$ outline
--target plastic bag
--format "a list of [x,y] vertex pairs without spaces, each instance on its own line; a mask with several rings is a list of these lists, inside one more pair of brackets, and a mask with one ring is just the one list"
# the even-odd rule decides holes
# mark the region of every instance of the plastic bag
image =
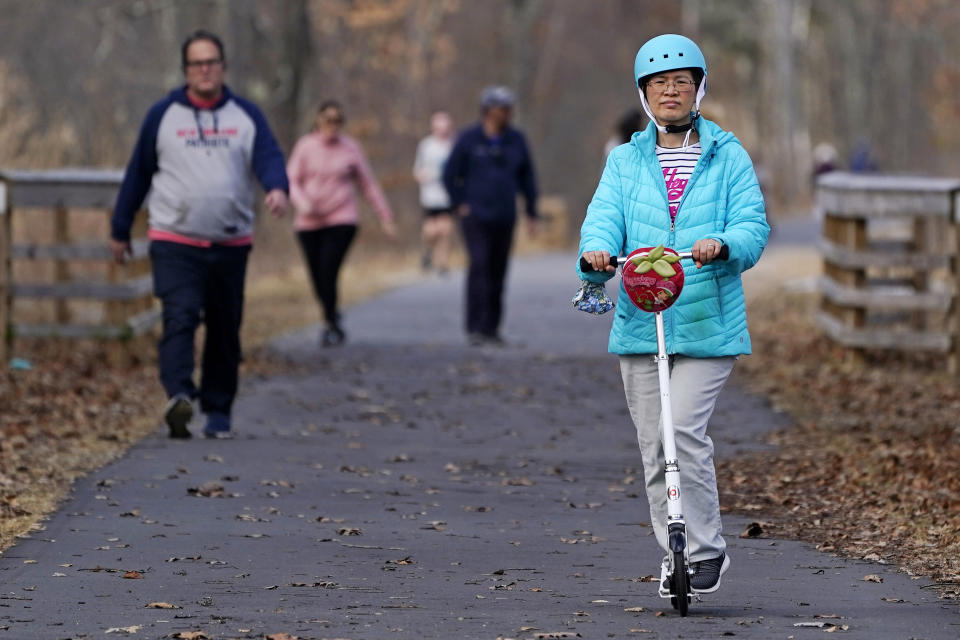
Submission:
[[582,279],[580,289],[575,295],[572,300],[573,306],[578,310],[597,315],[601,315],[615,308],[615,302],[607,296],[604,284],[591,282]]

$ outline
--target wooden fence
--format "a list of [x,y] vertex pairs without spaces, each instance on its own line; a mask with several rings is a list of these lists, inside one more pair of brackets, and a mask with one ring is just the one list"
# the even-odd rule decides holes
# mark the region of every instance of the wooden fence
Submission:
[[[106,241],[107,231],[98,241],[74,242],[71,237],[71,215],[89,215],[89,209],[108,217],[124,174],[118,170],[72,169],[46,171],[0,171],[0,327],[4,332],[0,345],[0,367],[7,364],[13,339],[18,336],[123,339],[144,333],[158,322],[160,314],[152,299],[152,283],[147,256],[147,242],[143,236],[133,241],[133,259],[125,266],[114,264]],[[37,323],[17,322],[14,311],[18,300],[46,300],[54,303],[54,317],[51,322]],[[14,265],[17,261],[28,263],[53,263],[53,278],[42,281],[14,281]],[[93,300],[103,305],[102,319],[94,324],[74,322],[69,303],[74,300]],[[49,225],[51,242],[15,242],[17,226],[26,222],[27,215],[32,226]],[[71,273],[79,262],[98,262],[106,265],[106,276],[100,280],[72,277]],[[139,215],[139,223],[134,236],[141,236],[146,224]],[[87,210],[82,214],[73,210]]]
[[834,340],[854,350],[875,349],[931,350],[945,353],[950,372],[958,372],[958,262],[957,229],[960,218],[960,180],[873,174],[829,173],[817,181],[817,204],[823,215],[823,235],[820,246],[825,270],[819,287],[822,294],[818,325]]

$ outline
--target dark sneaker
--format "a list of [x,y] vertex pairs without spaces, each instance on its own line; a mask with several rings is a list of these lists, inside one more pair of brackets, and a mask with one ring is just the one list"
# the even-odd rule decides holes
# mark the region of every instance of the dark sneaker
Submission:
[[496,334],[491,335],[482,333],[470,333],[468,336],[469,345],[474,346],[489,346],[502,348],[507,346],[507,344],[502,337]]
[[346,337],[342,329],[338,328],[334,328],[330,329],[324,329],[321,335],[321,346],[325,348],[341,346],[345,341]]
[[207,414],[207,421],[203,431],[204,436],[208,438],[232,438],[230,417],[226,414],[217,412],[211,412]]
[[695,593],[711,593],[719,589],[721,576],[726,572],[730,564],[730,559],[725,553],[720,557],[693,563],[692,562],[691,590]]
[[169,438],[186,439],[192,437],[188,427],[193,415],[193,407],[188,397],[182,394],[174,396],[170,399],[164,412],[164,421],[169,428]]
[[493,335],[485,336],[485,342],[487,345],[496,347],[503,348],[507,346],[506,341],[500,336],[495,334]]

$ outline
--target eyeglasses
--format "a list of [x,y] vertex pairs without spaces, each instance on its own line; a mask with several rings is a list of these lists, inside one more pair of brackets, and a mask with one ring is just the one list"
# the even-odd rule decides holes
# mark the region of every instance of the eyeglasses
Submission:
[[221,65],[224,61],[221,59],[207,59],[203,60],[199,60],[187,61],[184,66],[191,69],[196,69],[204,67],[213,67]]
[[653,89],[658,93],[662,93],[666,91],[668,85],[672,84],[676,91],[682,93],[686,93],[692,91],[695,85],[694,81],[684,78],[678,78],[672,81],[668,81],[661,78],[647,82],[647,86]]

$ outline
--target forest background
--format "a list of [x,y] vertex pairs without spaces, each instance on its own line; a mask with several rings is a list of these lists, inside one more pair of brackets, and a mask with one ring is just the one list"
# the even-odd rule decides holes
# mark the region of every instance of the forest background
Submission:
[[[531,140],[543,193],[563,196],[571,213],[565,225],[573,237],[602,167],[604,144],[620,114],[639,105],[631,76],[636,48],[651,36],[665,32],[682,32],[700,43],[709,65],[709,90],[703,112],[739,137],[758,164],[773,218],[809,209],[813,147],[825,141],[837,149],[840,169],[865,150],[882,170],[945,175],[960,174],[960,41],[953,36],[960,26],[960,7],[949,0],[685,0],[669,3],[634,0],[262,0],[2,0],[0,12],[0,167],[124,166],[147,108],[182,80],[178,50],[185,35],[200,26],[221,34],[227,49],[229,85],[263,107],[284,150],[310,129],[319,101],[336,97],[346,106],[349,133],[361,140],[401,220],[406,242],[416,243],[419,214],[411,168],[413,151],[433,109],[448,109],[461,127],[476,119],[478,92],[489,83],[505,83],[519,94],[515,120]],[[264,233],[289,233],[273,226]]]

